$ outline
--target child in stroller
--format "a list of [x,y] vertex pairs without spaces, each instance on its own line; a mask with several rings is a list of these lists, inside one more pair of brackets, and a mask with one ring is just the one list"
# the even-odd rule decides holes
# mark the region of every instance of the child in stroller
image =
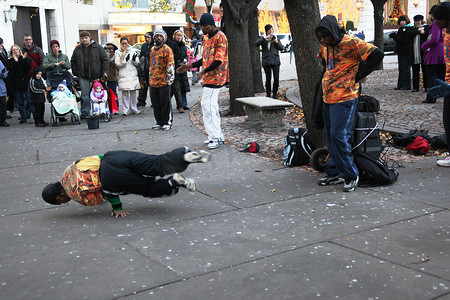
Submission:
[[71,73],[66,70],[55,70],[47,73],[47,82],[49,86],[51,86],[53,91],[50,93],[50,97],[49,102],[51,102],[51,120],[52,126],[56,126],[58,122],[66,120],[65,116],[70,114],[71,119],[73,124],[80,124],[79,112],[75,96],[71,93],[72,77]]
[[108,123],[112,119],[108,104],[108,93],[106,89],[102,84],[102,79],[101,81],[95,80],[93,84],[91,89],[90,96],[93,114],[100,117],[105,119],[103,120]]

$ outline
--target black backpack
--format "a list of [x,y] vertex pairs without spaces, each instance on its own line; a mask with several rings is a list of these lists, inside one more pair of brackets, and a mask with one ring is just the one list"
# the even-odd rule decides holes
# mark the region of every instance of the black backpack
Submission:
[[389,167],[383,162],[370,153],[364,152],[354,152],[353,154],[355,163],[359,171],[359,186],[375,186],[388,185],[392,184],[398,179],[399,173],[394,169]]
[[309,163],[311,154],[315,149],[309,136],[306,128],[301,127],[289,130],[285,140],[286,145],[283,152],[284,156],[284,165],[290,167],[304,165]]

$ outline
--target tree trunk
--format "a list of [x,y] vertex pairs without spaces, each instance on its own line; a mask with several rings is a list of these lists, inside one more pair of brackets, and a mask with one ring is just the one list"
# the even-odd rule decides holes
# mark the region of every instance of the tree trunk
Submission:
[[249,23],[249,34],[248,32],[249,40],[249,45],[251,58],[253,78],[254,90],[255,93],[261,93],[265,91],[262,79],[262,73],[261,69],[262,69],[261,63],[260,52],[259,47],[255,47],[255,41],[259,38],[258,19],[258,10],[254,9],[250,14]]
[[224,15],[224,20],[227,27],[228,51],[230,79],[230,115],[245,115],[242,104],[234,100],[240,97],[253,97],[255,94],[254,83],[250,45],[249,32],[249,20],[260,1],[261,0],[223,0]]
[[291,30],[293,51],[295,55],[296,68],[301,98],[305,119],[306,126],[314,145],[318,147],[325,145],[323,130],[319,130],[312,127],[311,122],[313,113],[314,91],[316,83],[321,73],[322,68],[320,61],[317,57],[320,47],[320,45],[315,36],[315,28],[320,20],[318,0],[284,0],[286,10]]
[[[386,0],[371,0],[372,3],[374,8],[374,27],[375,31],[374,38],[374,45],[383,50],[384,36],[383,26],[384,20],[384,4],[388,1]],[[377,69],[382,71],[383,67],[383,63],[380,63],[380,64]]]

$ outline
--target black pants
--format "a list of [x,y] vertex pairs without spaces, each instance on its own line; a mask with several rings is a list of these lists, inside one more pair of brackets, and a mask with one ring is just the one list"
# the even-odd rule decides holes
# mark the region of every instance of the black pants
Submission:
[[450,97],[446,97],[444,98],[443,115],[443,122],[446,138],[448,152],[450,152]]
[[184,155],[189,149],[182,147],[171,151],[161,155],[150,155],[142,153],[129,151],[112,151],[105,153],[100,164],[100,179],[103,189],[106,194],[135,194],[147,197],[160,197],[166,195],[172,195],[177,188],[172,187],[169,183],[169,179],[155,177],[161,177],[186,170],[189,163],[184,160]]
[[138,101],[139,103],[146,104],[148,91],[149,86],[148,83],[148,79],[149,78],[145,79],[145,83],[144,83],[142,88],[139,90]]
[[153,87],[150,87],[150,93],[151,101],[153,108],[156,124],[163,126],[164,125],[172,125],[172,111],[170,99],[170,86],[166,86],[157,88]]
[[33,103],[35,108],[35,112],[33,116],[36,125],[44,123],[45,104],[46,103]]
[[[271,97],[271,91],[272,91],[274,97],[276,96],[278,91],[279,85],[279,77],[280,65],[267,65],[263,66],[266,76],[266,93],[267,97]],[[271,75],[273,71],[274,82],[273,85],[273,89],[271,90]]]
[[425,69],[425,65],[423,63],[421,64],[412,64],[413,85],[413,89],[417,91],[420,87],[420,69],[422,69],[423,79],[423,85],[424,89],[427,89],[428,84],[427,79],[427,74]]
[[5,122],[6,112],[6,96],[0,96],[0,124],[3,124]]
[[[432,88],[432,87],[436,86],[436,82],[435,82],[437,78],[444,80],[445,78],[445,73],[446,71],[445,64],[433,64],[431,65],[427,65],[425,66],[427,74],[428,80],[428,88]],[[427,94],[426,102],[433,103],[437,102],[435,101],[437,100],[433,98]]]

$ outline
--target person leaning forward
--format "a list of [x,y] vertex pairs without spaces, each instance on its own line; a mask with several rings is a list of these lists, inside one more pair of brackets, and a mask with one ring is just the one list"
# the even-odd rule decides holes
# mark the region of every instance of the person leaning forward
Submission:
[[90,85],[93,81],[102,77],[102,76],[107,77],[109,69],[109,60],[103,47],[92,40],[90,33],[86,31],[81,31],[80,36],[81,42],[75,49],[70,60],[72,68],[73,75],[79,77],[81,89],[81,118],[84,118],[90,114],[90,104],[89,93]]
[[[185,171],[190,163],[205,162],[210,161],[210,154],[206,151],[192,151],[185,147],[181,147],[161,155],[150,155],[142,153],[129,151],[110,151],[102,155],[87,157],[76,161],[64,171],[61,181],[49,184],[42,190],[42,198],[49,204],[58,205],[69,202],[71,199],[85,206],[99,205],[105,198],[111,204],[113,210],[110,216],[124,217],[130,214],[123,210],[119,195],[132,194],[141,195],[145,197],[157,197],[168,196],[176,194],[181,186],[193,191],[197,188],[194,180],[185,177],[177,172]],[[162,177],[173,174],[174,175],[167,178]]]
[[315,30],[315,35],[321,46],[318,57],[322,60],[322,64],[326,67],[322,80],[323,98],[323,119],[327,146],[330,155],[327,160],[325,169],[327,176],[318,180],[318,185],[325,185],[341,183],[345,181],[343,192],[352,192],[358,184],[358,170],[353,161],[352,150],[350,142],[354,126],[360,80],[370,74],[382,61],[384,54],[380,49],[358,38],[347,35],[341,32],[336,17],[327,14],[320,22]]

